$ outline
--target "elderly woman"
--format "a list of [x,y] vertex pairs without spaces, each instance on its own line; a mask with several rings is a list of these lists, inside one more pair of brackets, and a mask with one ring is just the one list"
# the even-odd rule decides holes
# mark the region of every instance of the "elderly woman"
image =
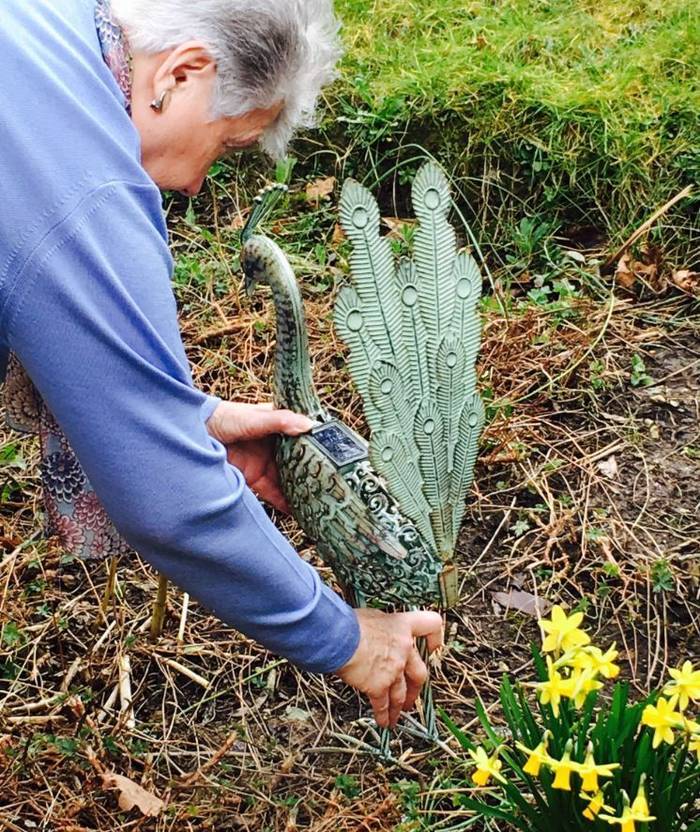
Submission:
[[4,0],[0,6],[0,74],[3,80],[2,150],[3,197],[0,209],[0,355],[11,358],[6,387],[9,417],[20,426],[38,428],[42,438],[47,507],[51,527],[73,551],[90,558],[117,553],[128,545],[226,622],[309,671],[337,674],[369,696],[380,725],[395,724],[401,709],[411,707],[426,672],[412,639],[427,634],[433,647],[440,641],[441,619],[434,613],[387,614],[351,610],[288,545],[252,494],[282,504],[269,440],[275,432],[302,433],[311,427],[305,417],[217,400],[194,388],[179,333],[170,281],[172,265],[158,187],[196,194],[215,159],[259,142],[273,155],[280,155],[297,126],[310,124],[320,88],[331,76],[338,53],[332,0],[112,0],[26,0]]

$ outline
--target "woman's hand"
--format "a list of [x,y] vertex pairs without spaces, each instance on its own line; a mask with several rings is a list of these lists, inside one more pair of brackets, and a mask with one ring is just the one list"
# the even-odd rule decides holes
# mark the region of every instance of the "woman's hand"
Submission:
[[361,631],[360,643],[351,661],[338,671],[340,678],[369,697],[379,727],[395,727],[402,712],[412,708],[428,673],[415,645],[415,638],[425,636],[431,653],[443,644],[443,624],[441,616],[434,612],[423,611],[389,614],[370,609],[358,609],[357,615]]
[[314,424],[308,417],[285,410],[275,410],[271,404],[253,404],[222,402],[209,419],[207,426],[210,434],[227,448],[228,461],[241,471],[249,487],[260,498],[282,512],[289,513],[289,508],[280,486],[279,475],[275,459],[275,435],[282,434],[297,436],[308,432]]

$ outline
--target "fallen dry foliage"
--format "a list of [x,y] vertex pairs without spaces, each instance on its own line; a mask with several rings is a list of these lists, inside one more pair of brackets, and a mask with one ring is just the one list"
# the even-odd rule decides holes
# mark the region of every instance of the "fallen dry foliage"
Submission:
[[630,291],[635,291],[641,286],[649,289],[656,295],[662,295],[667,293],[669,289],[676,289],[692,298],[700,298],[700,273],[689,269],[678,269],[664,263],[659,251],[651,248],[643,253],[641,259],[637,259],[628,253],[624,254],[618,262],[615,274],[615,281],[621,287]]
[[[119,564],[116,590],[106,610],[102,604],[108,573],[102,565],[65,562],[55,542],[42,539],[35,443],[24,439],[0,515],[0,606],[3,626],[0,653],[0,816],[8,829],[93,830],[261,830],[331,832],[417,829],[422,820],[437,830],[459,820],[450,798],[450,777],[461,777],[450,742],[436,750],[404,734],[394,741],[399,764],[389,770],[361,753],[359,743],[368,737],[366,704],[336,680],[305,675],[226,627],[193,602],[182,626],[183,597],[171,588],[163,636],[154,643],[147,637],[157,576],[140,561]],[[680,658],[699,654],[700,634],[699,323],[679,294],[643,301],[625,291],[601,301],[584,296],[572,299],[564,312],[527,303],[517,290],[515,298],[500,294],[485,313],[481,372],[490,418],[458,553],[461,566],[461,603],[446,616],[446,650],[433,668],[437,703],[459,723],[473,727],[476,695],[493,708],[503,671],[531,677],[529,643],[537,633],[534,614],[555,602],[571,607],[583,602],[598,634],[618,643],[627,678],[641,691],[654,686]],[[236,271],[227,259],[229,291],[222,294],[212,284],[181,286],[182,326],[197,383],[217,396],[253,401],[267,401],[275,338],[269,302],[240,298]],[[306,298],[316,380],[323,399],[357,429],[364,419],[344,368],[343,351],[331,327],[332,289],[315,290],[319,273],[342,274],[342,256],[333,254],[326,267],[298,263]],[[314,559],[313,549],[290,520],[279,520],[304,558]],[[198,239],[194,231],[181,229],[176,246]],[[217,236],[232,220],[222,215],[213,229]],[[644,361],[645,375],[631,367],[633,355]],[[128,708],[121,702],[128,674]],[[330,572],[315,561],[329,583]]]
[[161,814],[165,807],[164,802],[129,778],[110,772],[101,775],[102,787],[107,790],[115,789],[119,792],[118,801],[119,808],[127,812],[135,808],[147,817],[155,817]]

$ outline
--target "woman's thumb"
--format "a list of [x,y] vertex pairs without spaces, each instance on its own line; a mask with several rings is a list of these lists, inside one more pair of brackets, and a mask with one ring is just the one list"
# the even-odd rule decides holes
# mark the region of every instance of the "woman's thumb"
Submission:
[[315,423],[306,416],[287,410],[276,410],[268,411],[262,410],[255,414],[255,423],[249,426],[248,434],[254,434],[256,438],[260,438],[277,433],[293,436],[297,436],[307,433],[313,428]]

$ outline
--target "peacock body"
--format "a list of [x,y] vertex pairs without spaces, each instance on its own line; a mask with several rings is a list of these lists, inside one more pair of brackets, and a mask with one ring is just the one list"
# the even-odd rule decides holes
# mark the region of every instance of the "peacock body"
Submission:
[[[485,411],[477,391],[476,362],[480,344],[479,304],[482,278],[472,255],[458,250],[455,231],[447,220],[452,204],[448,181],[438,165],[428,162],[421,168],[413,183],[412,198],[418,224],[413,239],[413,257],[396,261],[389,240],[381,235],[379,207],[370,192],[353,180],[345,182],[340,203],[340,223],[352,245],[350,282],[339,293],[334,314],[337,331],[349,349],[348,368],[362,400],[371,435],[369,442],[327,412],[315,392],[302,299],[293,271],[282,250],[269,238],[253,234],[257,213],[244,231],[241,259],[249,292],[260,282],[271,286],[277,318],[277,340],[273,388],[275,405],[308,415],[317,423],[308,435],[279,439],[278,462],[282,485],[293,514],[357,604],[390,605],[396,608],[438,604],[445,609],[457,600],[457,584],[454,551],[471,483]],[[429,736],[437,735],[428,686],[424,692],[424,713]]]
[[309,434],[299,437],[281,437],[278,446],[278,465],[283,490],[298,523],[316,543],[319,553],[332,568],[342,584],[355,598],[385,605],[419,604],[440,598],[440,577],[443,565],[414,522],[405,515],[369,459],[370,445],[348,426],[330,415],[320,402],[314,388],[302,300],[294,274],[284,254],[274,242],[264,237],[252,236],[243,247],[242,261],[249,293],[259,283],[267,283],[272,289],[277,321],[276,355],[273,388],[275,406],[305,414],[319,423]]

